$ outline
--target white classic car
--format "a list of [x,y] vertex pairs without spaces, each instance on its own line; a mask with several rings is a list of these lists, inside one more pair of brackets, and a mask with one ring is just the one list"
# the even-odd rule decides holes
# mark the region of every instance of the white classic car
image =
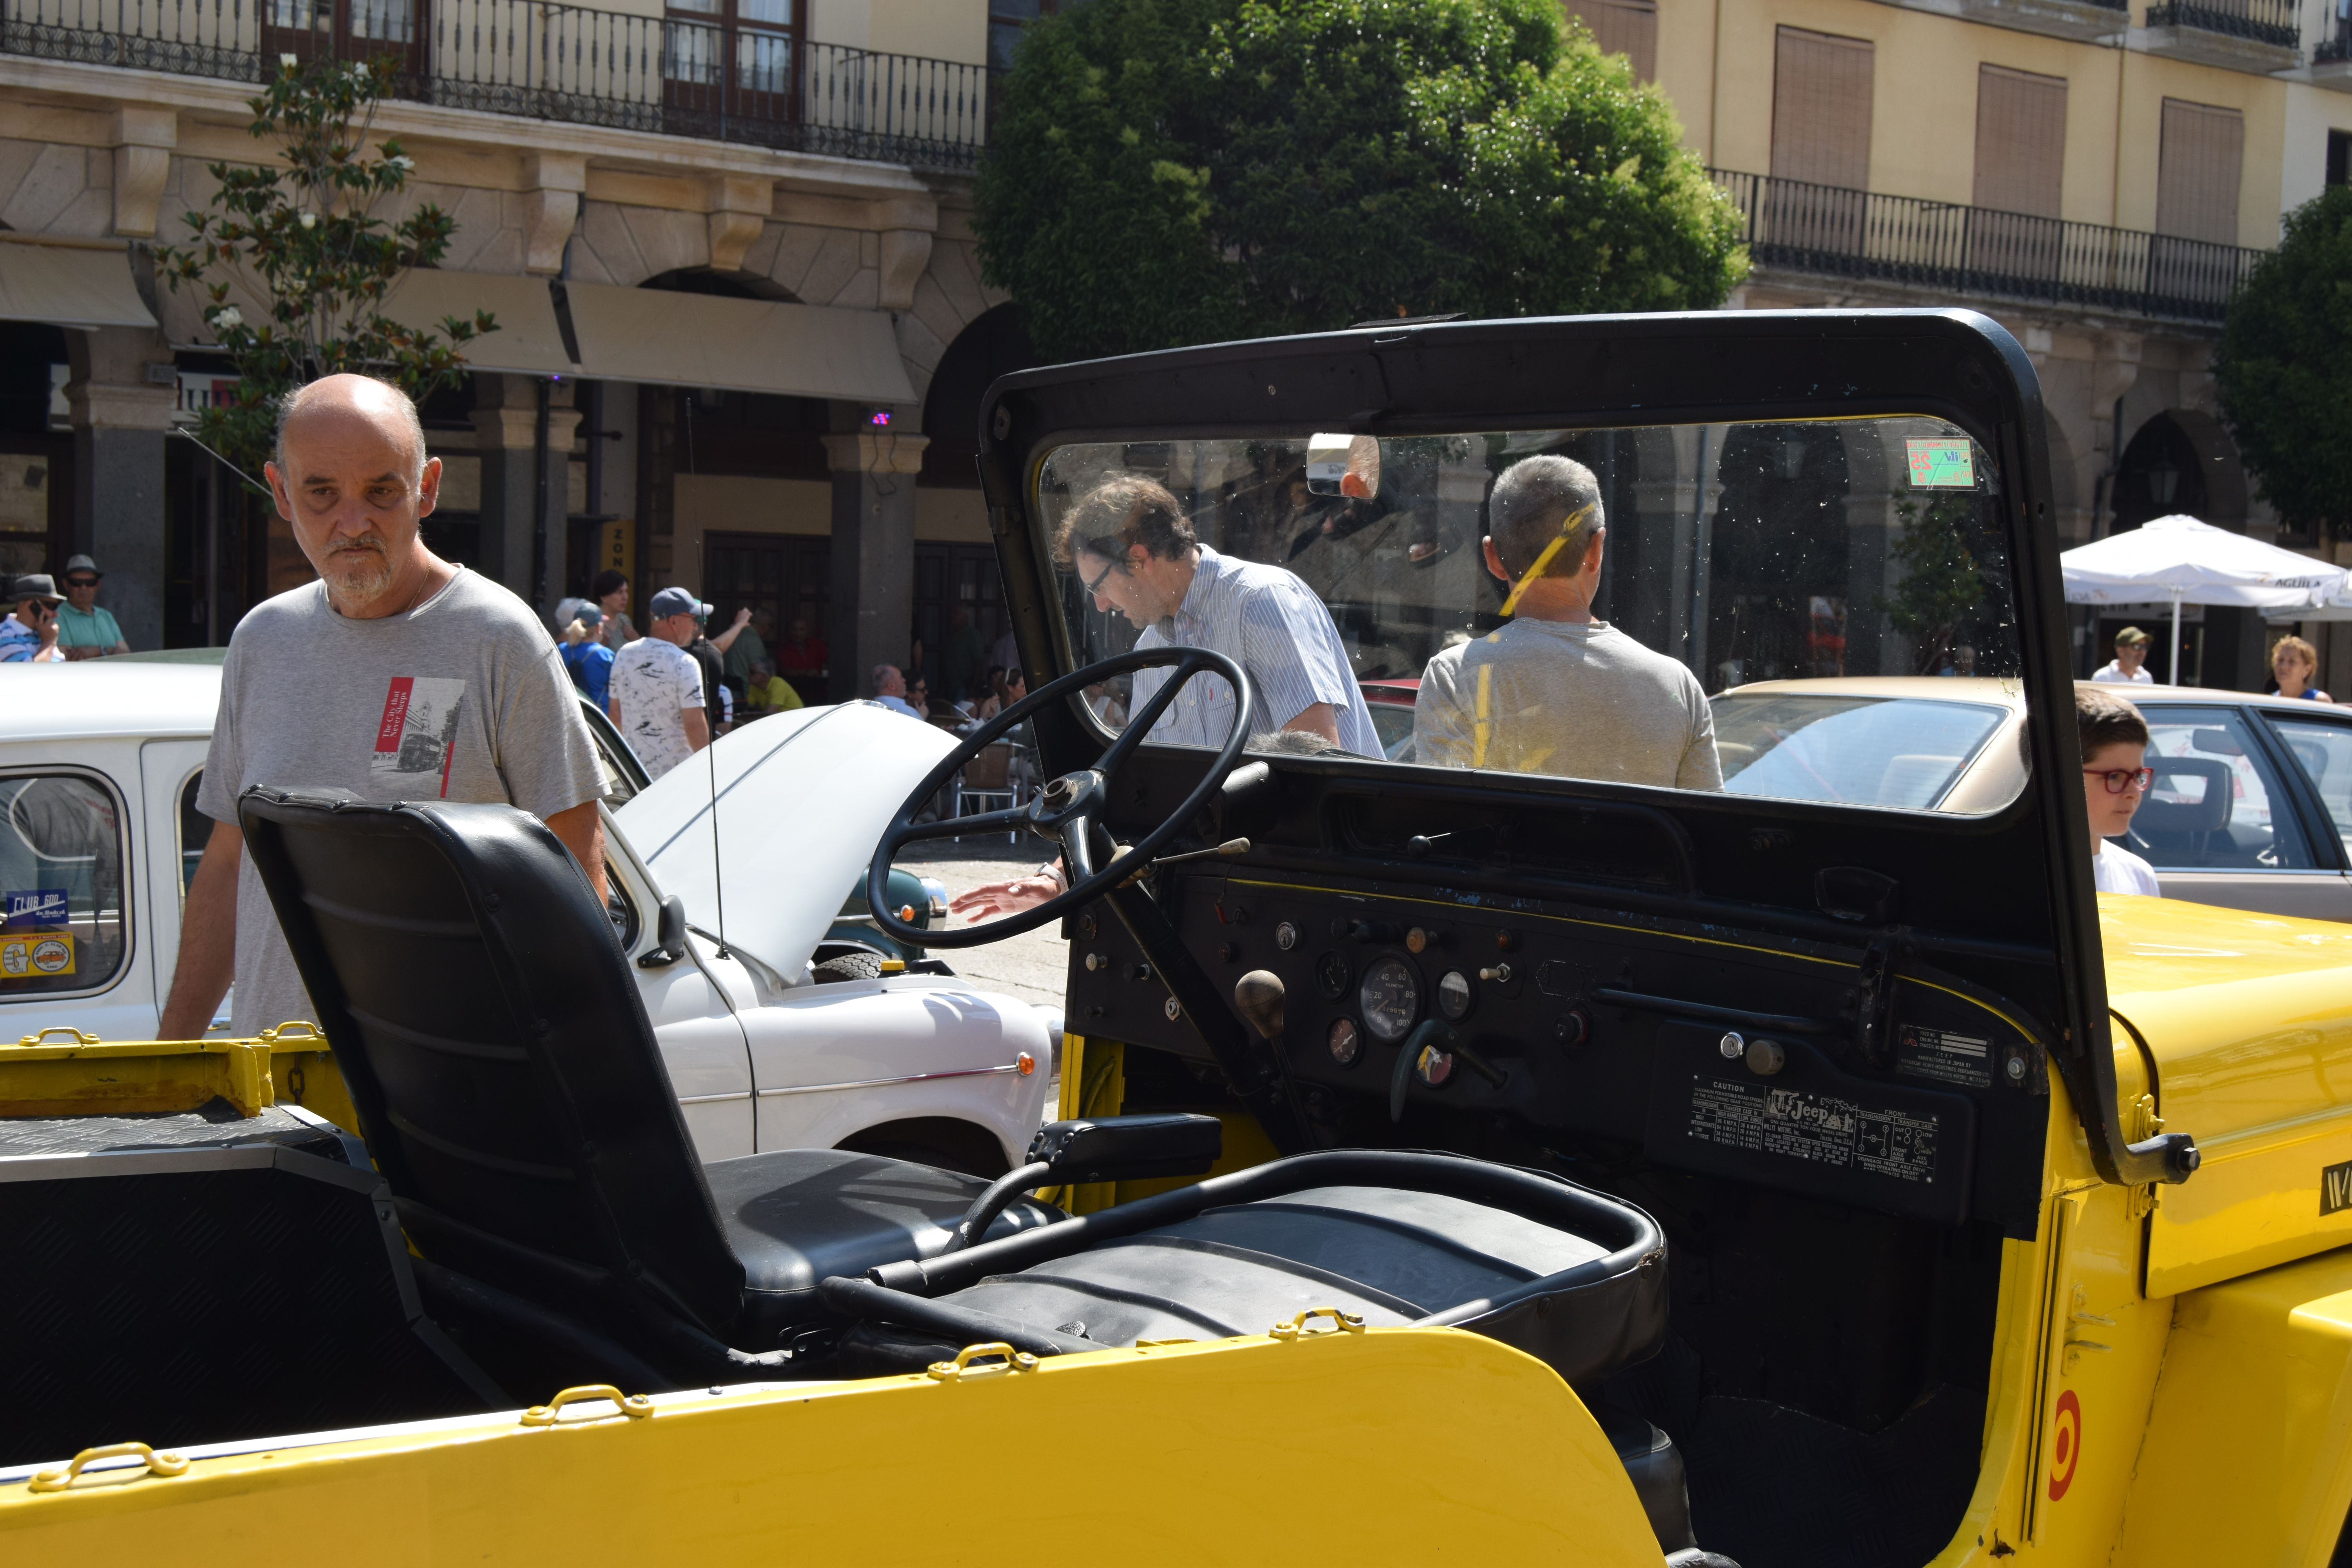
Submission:
[[[836,961],[843,891],[860,879],[890,810],[950,746],[945,734],[869,703],[855,703],[773,716],[721,738],[709,754],[633,793],[605,817],[614,920],[698,1152],[707,1162],[782,1148],[847,1147],[994,1176],[1018,1162],[1050,1105],[1062,1022],[1054,1012],[969,985],[932,962],[866,978]],[[64,666],[0,668],[0,1041],[69,1026],[113,1041],[152,1038],[177,952],[184,892],[211,827],[194,805],[218,696],[217,663],[135,657]]]

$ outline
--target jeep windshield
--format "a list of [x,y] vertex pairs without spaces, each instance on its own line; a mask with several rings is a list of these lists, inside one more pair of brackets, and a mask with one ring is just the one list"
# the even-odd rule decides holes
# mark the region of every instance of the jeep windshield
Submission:
[[[1072,664],[1085,665],[1140,646],[1206,645],[1243,661],[1257,687],[1252,747],[1500,774],[1524,773],[1913,809],[1936,807],[2006,712],[1980,703],[1876,705],[1868,688],[1964,675],[1952,690],[2016,675],[2019,648],[2010,563],[1996,510],[1996,464],[1959,426],[1930,416],[1524,430],[1377,438],[1304,431],[1250,439],[1081,442],[1055,447],[1035,471],[1040,545],[1056,567]],[[1231,693],[1212,675],[1179,695],[1154,723],[1157,744],[1216,745],[1231,721]],[[1837,681],[1830,710],[1712,709],[1708,700],[1759,681]],[[1116,731],[1157,691],[1165,671],[1145,669],[1088,691],[1096,723]],[[2019,768],[1965,808],[1998,809],[2022,785]]]

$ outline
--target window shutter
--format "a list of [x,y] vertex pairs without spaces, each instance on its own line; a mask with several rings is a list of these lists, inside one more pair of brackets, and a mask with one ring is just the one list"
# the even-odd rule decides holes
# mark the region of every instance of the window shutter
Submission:
[[2239,110],[2168,99],[2163,100],[2156,229],[2160,235],[2232,245],[2239,243],[2239,206],[2243,155],[2243,121]]
[[1983,64],[1980,68],[1972,205],[1979,208],[2052,218],[2060,217],[2065,134],[2067,80]]
[[1870,42],[1781,26],[1778,29],[1770,173],[1778,177],[1858,190],[1868,189],[1874,47]]
[[1603,54],[1627,54],[1639,81],[1655,80],[1657,19],[1655,0],[1568,0],[1568,13],[1585,22]]

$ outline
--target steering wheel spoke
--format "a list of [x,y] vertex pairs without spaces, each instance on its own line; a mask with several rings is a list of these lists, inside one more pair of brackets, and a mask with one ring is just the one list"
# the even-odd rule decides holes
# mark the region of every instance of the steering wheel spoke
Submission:
[[[867,899],[877,927],[898,941],[950,950],[998,941],[1055,921],[1110,891],[1151,859],[1208,805],[1244,757],[1254,692],[1240,664],[1212,649],[1188,647],[1140,649],[1098,662],[1046,683],[962,742],[915,788],[886,830],[868,870]],[[1046,705],[1072,702],[1085,688],[1116,676],[1145,668],[1172,668],[1171,677],[1142,706],[1093,766],[1053,779],[1029,805],[976,816],[918,823],[912,819],[950,778],[986,747]],[[958,931],[922,930],[908,924],[886,905],[887,871],[902,846],[968,833],[1017,831],[1022,827],[1061,843],[1068,882],[1064,891],[1026,910]],[[1121,852],[1101,819],[1107,802],[1104,781],[1138,749],[1188,681],[1212,673],[1225,680],[1235,694],[1234,720],[1213,764],[1178,808]]]
[[1028,807],[1017,806],[981,814],[938,818],[929,822],[912,824],[898,841],[902,843],[928,842],[946,837],[1018,831],[1034,826]]

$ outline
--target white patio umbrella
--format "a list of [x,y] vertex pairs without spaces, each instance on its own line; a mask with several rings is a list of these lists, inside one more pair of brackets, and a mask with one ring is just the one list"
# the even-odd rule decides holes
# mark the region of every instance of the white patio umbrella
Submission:
[[2060,554],[2066,601],[2096,605],[2169,600],[2172,607],[2171,684],[2178,685],[2183,603],[2284,610],[2318,605],[2344,592],[2352,572],[2181,515],[2171,515]]

